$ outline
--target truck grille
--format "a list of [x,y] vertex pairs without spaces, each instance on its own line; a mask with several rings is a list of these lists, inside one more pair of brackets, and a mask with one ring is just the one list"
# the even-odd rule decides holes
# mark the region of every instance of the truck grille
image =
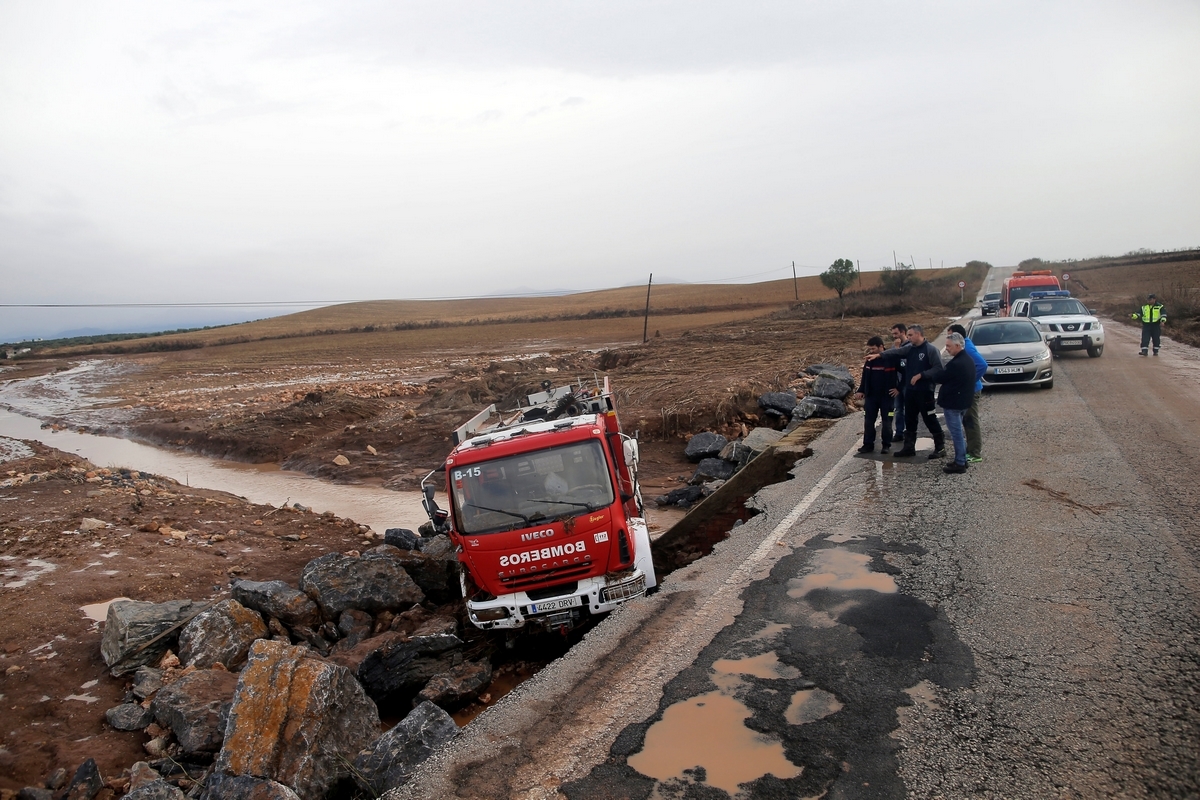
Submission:
[[589,562],[584,564],[514,576],[504,577],[500,579],[503,586],[509,591],[519,591],[528,586],[543,584],[549,581],[563,582],[584,577],[594,566]]
[[633,579],[619,584],[607,586],[601,590],[600,597],[602,603],[620,601],[643,595],[645,591],[645,576],[640,574]]

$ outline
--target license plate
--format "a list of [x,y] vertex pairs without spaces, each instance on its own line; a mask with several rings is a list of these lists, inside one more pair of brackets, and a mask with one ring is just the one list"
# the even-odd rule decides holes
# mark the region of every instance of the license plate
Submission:
[[555,599],[529,605],[529,614],[535,614],[549,612],[580,606],[581,602],[579,596],[571,596],[569,597]]
[[1078,345],[1082,344],[1082,339],[1059,339],[1059,345]]
[[1021,373],[1024,369],[1019,366],[1010,366],[1006,367],[998,367],[994,369],[995,374],[1010,374]]

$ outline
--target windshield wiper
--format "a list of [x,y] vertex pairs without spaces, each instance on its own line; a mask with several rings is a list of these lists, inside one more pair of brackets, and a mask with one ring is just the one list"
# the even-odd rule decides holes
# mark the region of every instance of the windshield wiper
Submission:
[[502,509],[487,507],[468,502],[465,502],[462,507],[473,507],[478,509],[508,515],[520,519],[528,525],[533,521],[530,518],[523,514]]
[[568,505],[587,509],[589,511],[593,511],[604,506],[604,502],[597,505],[590,503],[586,503],[538,498],[531,498],[530,502],[550,503]]

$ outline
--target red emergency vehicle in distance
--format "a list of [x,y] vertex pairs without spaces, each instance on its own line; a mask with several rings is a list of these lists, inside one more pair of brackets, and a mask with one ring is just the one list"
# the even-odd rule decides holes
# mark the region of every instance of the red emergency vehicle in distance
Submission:
[[1013,271],[1010,277],[1003,282],[999,311],[999,315],[1008,316],[1012,303],[1016,300],[1029,297],[1033,291],[1055,291],[1063,289],[1060,283],[1050,270],[1022,271]]
[[[588,616],[608,612],[657,585],[636,474],[638,442],[621,432],[607,376],[600,383],[552,388],[549,382],[506,417],[493,404],[454,431],[454,447],[442,467],[423,480],[424,504],[436,531],[448,533],[457,550],[462,590],[471,623],[482,629],[516,629],[531,625],[566,633]],[[433,476],[443,469],[450,509],[439,509],[434,501]]]

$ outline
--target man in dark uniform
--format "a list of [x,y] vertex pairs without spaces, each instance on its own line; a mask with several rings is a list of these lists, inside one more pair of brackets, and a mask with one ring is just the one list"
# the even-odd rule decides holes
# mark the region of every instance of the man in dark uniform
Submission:
[[[893,398],[890,392],[896,388],[896,369],[877,360],[864,362],[862,376],[856,396],[864,402],[864,434],[863,443],[857,452],[869,453],[874,451],[876,417],[880,417],[882,424],[882,454],[889,453],[892,442],[892,417]],[[868,354],[878,354],[884,352],[884,342],[880,336],[872,336],[867,342]]]
[[928,455],[930,459],[945,457],[945,436],[935,414],[935,386],[929,381],[919,381],[918,376],[925,371],[942,367],[942,361],[937,348],[925,339],[921,325],[908,326],[907,335],[909,345],[888,350],[877,356],[868,356],[868,360],[878,359],[891,366],[898,366],[903,359],[905,428],[902,449],[895,453],[894,457],[910,457],[916,455],[917,419],[921,418],[930,432],[934,442],[934,451]]
[[1142,324],[1140,356],[1147,356],[1147,350],[1152,339],[1154,356],[1158,356],[1161,344],[1161,323],[1167,319],[1164,305],[1156,301],[1156,295],[1152,293],[1147,296],[1147,302],[1140,307],[1139,311],[1131,315],[1134,320],[1139,320]]

